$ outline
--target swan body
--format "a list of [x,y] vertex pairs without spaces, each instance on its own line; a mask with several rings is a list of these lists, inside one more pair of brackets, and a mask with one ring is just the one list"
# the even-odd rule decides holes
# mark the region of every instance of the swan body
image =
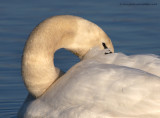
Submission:
[[[53,43],[46,44],[42,41],[44,45],[55,45],[53,46],[46,47],[35,45],[41,41],[41,36],[37,39],[38,31],[39,27],[46,27],[47,21],[45,21],[32,32],[31,36],[27,42],[24,51],[22,66],[22,72],[24,81],[29,92],[29,94],[21,108],[18,114],[19,118],[68,118],[89,118],[87,117],[96,118],[160,118],[160,72],[156,71],[160,69],[160,60],[158,56],[152,55],[141,55],[127,56],[121,53],[116,53],[106,54],[109,49],[103,49],[102,43],[103,41],[112,52],[114,51],[111,41],[103,31],[99,27],[92,23],[81,18],[73,16],[60,16],[51,18],[50,26],[55,25],[52,20],[59,21],[66,19],[76,22],[74,25],[81,20],[84,22],[78,27],[82,27],[77,30],[81,35],[72,37],[70,34],[63,40],[62,35],[60,39],[53,39],[58,40],[61,44],[53,42]],[[65,48],[71,51],[80,57],[81,61],[68,70],[65,74],[61,75],[60,70],[54,67],[53,60],[53,55],[52,53],[50,58],[49,52],[45,55],[42,55],[51,49],[53,53],[59,48]],[[45,80],[50,82],[50,72],[54,80],[53,79],[47,88],[46,86]],[[35,81],[39,82],[38,78],[42,79],[45,83],[44,87],[42,81],[42,87]],[[50,31],[44,30],[45,34],[52,35]],[[33,47],[29,45],[35,41],[33,40],[37,40]],[[94,27],[85,27],[89,24],[88,23]],[[38,70],[41,66],[43,70]],[[61,28],[61,33],[59,35],[64,32]],[[33,48],[41,49],[39,51]],[[87,28],[91,28],[89,32]],[[45,73],[45,77],[41,75]],[[30,63],[29,59],[33,60]],[[34,75],[38,72],[39,75]],[[81,33],[85,31],[86,34]],[[97,42],[95,44],[91,41]],[[99,34],[96,34],[98,30]],[[73,35],[79,35],[78,33]],[[81,43],[79,47],[78,43]],[[42,67],[42,61],[44,64]],[[35,91],[31,89],[37,89]],[[43,30],[39,32],[43,32]],[[50,59],[52,60],[45,60]]]

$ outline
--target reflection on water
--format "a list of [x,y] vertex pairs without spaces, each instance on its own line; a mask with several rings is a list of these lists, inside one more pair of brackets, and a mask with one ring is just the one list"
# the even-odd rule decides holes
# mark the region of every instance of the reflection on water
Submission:
[[[27,94],[27,90],[25,88],[20,74],[21,70],[21,58],[23,47],[28,35],[35,26],[40,22],[46,18],[51,16],[64,14],[68,14],[80,16],[85,18],[94,22],[102,28],[108,34],[112,41],[115,47],[115,52],[122,52],[128,54],[134,54],[151,53],[159,55],[160,49],[160,6],[158,1],[153,0],[152,2],[158,5],[120,5],[120,3],[125,3],[125,0],[117,1],[112,1],[102,0],[101,2],[97,0],[87,1],[77,1],[71,0],[67,1],[63,0],[59,1],[59,0],[32,1],[31,0],[25,1],[16,0],[12,1],[1,1],[0,2],[0,66],[0,117],[7,118],[16,117],[16,113],[18,109],[24,100]],[[79,60],[70,53],[60,50],[56,55],[56,65],[61,67],[63,71],[67,71],[71,66],[79,61]],[[143,2],[151,2],[151,0],[141,0],[142,4]],[[137,3],[140,1],[136,0],[133,2]]]

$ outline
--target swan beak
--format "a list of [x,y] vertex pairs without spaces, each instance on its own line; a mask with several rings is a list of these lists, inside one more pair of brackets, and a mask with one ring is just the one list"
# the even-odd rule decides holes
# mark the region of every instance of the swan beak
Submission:
[[103,53],[106,55],[107,54],[111,54],[113,52],[110,50],[109,49],[106,45],[107,44],[103,43],[102,44],[105,50],[106,48],[107,52]]
[[107,54],[111,54],[112,52],[108,49],[109,52],[105,52],[104,54],[106,55]]

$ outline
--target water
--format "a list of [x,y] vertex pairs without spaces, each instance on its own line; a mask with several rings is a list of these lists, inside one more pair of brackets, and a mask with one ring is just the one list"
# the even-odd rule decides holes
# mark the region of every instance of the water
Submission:
[[[25,1],[17,0],[12,1],[4,0],[0,2],[0,66],[0,118],[15,118],[18,110],[27,95],[27,91],[24,86],[21,76],[21,58],[23,47],[28,35],[35,26],[40,22],[50,16],[66,14],[75,15],[83,17],[95,23],[101,27],[109,36],[112,40],[115,47],[115,52],[122,52],[129,55],[134,54],[145,54],[150,53],[160,55],[160,2],[157,0],[140,0],[142,1],[134,0],[132,3],[148,3],[151,5],[126,5],[123,3],[130,3],[126,1],[128,0],[117,0],[113,1],[105,0],[87,0],[89,1],[81,0],[78,1],[74,0],[44,0],[34,1],[29,0]],[[63,71],[67,71],[70,67],[79,61],[79,59],[71,54],[71,53],[64,50],[61,50],[56,53],[56,65],[62,69]]]

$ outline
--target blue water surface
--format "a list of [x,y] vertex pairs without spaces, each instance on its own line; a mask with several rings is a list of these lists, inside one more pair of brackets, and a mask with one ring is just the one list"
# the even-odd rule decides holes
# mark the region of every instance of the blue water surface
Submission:
[[[115,52],[122,52],[129,55],[134,54],[147,54],[147,53],[160,55],[160,0],[136,0],[129,2],[126,0],[78,0],[80,1],[74,0],[29,0],[25,1],[19,0],[1,0],[0,3],[0,118],[16,118],[16,114],[18,110],[22,104],[24,100],[27,95],[27,91],[23,83],[21,75],[21,58],[25,42],[29,34],[35,26],[45,19],[52,16],[57,15],[61,15],[66,14],[79,16],[89,20],[95,23],[101,27],[108,35],[111,38],[115,48]],[[79,59],[71,53],[64,50],[59,50],[56,54],[55,62],[56,66],[60,67],[63,71],[67,71],[70,67],[79,61]]]

